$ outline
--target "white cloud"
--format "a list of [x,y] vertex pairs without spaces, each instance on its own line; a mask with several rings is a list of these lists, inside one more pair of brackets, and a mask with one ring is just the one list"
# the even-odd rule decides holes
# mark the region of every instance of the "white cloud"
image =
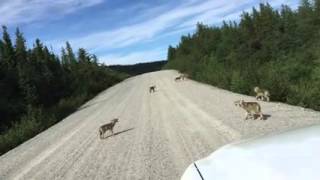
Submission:
[[[232,2],[228,1],[212,0],[206,0],[202,1],[198,0],[189,0],[184,4],[166,11],[161,14],[150,14],[149,17],[138,23],[121,27],[121,28],[88,34],[86,37],[81,37],[70,39],[69,40],[72,44],[80,47],[84,47],[92,51],[102,51],[106,49],[110,49],[123,48],[135,44],[152,40],[160,36],[164,36],[173,32],[184,32],[187,30],[194,30],[196,22],[201,22],[207,24],[216,24],[221,22],[224,20],[234,20],[239,19],[241,13],[245,10],[249,10],[260,2],[256,0],[233,0]],[[59,39],[49,42],[49,43],[61,46],[67,39],[63,40]],[[285,3],[289,0],[270,0],[271,5],[277,5],[282,2]],[[152,9],[147,9],[148,13],[152,12]],[[239,9],[240,6],[246,9]],[[155,12],[159,12],[156,9]]]
[[48,0],[0,0],[0,13],[1,17],[0,20],[0,24],[8,25],[13,24],[24,23],[28,23],[40,20],[47,19],[51,19],[63,16],[63,15],[71,13],[77,10],[99,4],[104,0],[53,0],[49,2]]
[[166,58],[166,53],[167,49],[158,48],[158,49],[142,51],[132,52],[134,53],[122,54],[112,54],[104,56],[98,56],[99,60],[99,62],[109,65],[118,64],[133,64],[137,63],[148,62],[156,60],[165,60]]
[[[137,23],[123,26],[116,29],[97,32],[89,34],[85,37],[77,37],[69,40],[74,47],[84,47],[94,53],[109,50],[128,47],[142,43],[146,43],[159,40],[159,38],[174,34],[176,35],[194,30],[196,22],[202,22],[206,24],[214,24],[222,22],[224,20],[236,20],[240,18],[240,14],[244,11],[251,11],[251,8],[258,5],[260,1],[256,0],[234,0],[230,1],[210,0],[188,0],[182,5],[168,9],[159,14],[159,7],[154,7],[154,11],[151,9],[144,10],[144,19]],[[126,64],[140,61],[158,59],[163,59],[166,53],[164,52],[161,53],[154,51],[142,51],[124,55],[125,54],[116,54],[105,56],[99,59],[110,64]],[[287,0],[269,0],[269,3],[273,6],[278,6],[283,3],[291,5],[297,2]],[[52,44],[56,47],[61,47],[67,39],[56,39],[47,43]],[[158,48],[167,48],[168,44],[164,44],[165,47],[158,46]]]
[[254,5],[254,0],[249,0],[251,1],[245,0],[235,0],[232,2],[226,3],[222,5],[218,8],[217,9],[205,11],[198,15],[188,20],[181,24],[180,23],[180,27],[184,27],[186,28],[191,26],[193,27],[199,22],[206,24],[214,24],[222,22],[224,20],[235,20],[240,14],[243,10],[239,10],[239,6],[240,7],[247,4],[251,4],[250,7]]
[[[105,49],[120,48],[128,46],[137,43],[149,40],[162,33],[164,33],[171,28],[177,28],[184,20],[209,11],[219,11],[220,8],[224,6],[228,6],[228,2],[214,0],[201,1],[201,3],[192,0],[185,4],[162,13],[163,14],[153,14],[153,18],[146,19],[142,22],[131,25],[125,26],[121,28],[113,30],[106,31],[93,33],[85,37],[74,38],[70,40],[71,43],[80,47],[84,47],[89,49],[92,51],[97,51]],[[56,40],[48,43],[63,45],[61,43],[66,40]]]

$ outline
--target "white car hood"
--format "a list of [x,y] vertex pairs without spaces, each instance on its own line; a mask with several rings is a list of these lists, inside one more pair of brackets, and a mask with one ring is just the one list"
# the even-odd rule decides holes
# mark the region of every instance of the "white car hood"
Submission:
[[249,140],[224,146],[213,153],[206,158],[197,161],[189,166],[181,178],[183,180],[195,180],[199,179],[210,180],[291,180],[320,180],[320,126],[313,126],[311,127],[295,130],[273,136],[267,136],[260,138]]

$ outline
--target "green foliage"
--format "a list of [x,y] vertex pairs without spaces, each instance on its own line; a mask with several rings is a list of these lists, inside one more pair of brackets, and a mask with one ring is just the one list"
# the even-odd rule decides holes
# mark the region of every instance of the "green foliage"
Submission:
[[123,75],[124,77],[128,76],[125,74],[132,75],[136,75],[145,73],[149,72],[158,71],[162,69],[162,68],[166,63],[166,61],[154,61],[156,62],[141,63],[130,65],[113,65],[109,66],[110,69],[124,73]]
[[87,96],[88,95],[81,95],[76,97],[71,97],[63,99],[61,99],[57,105],[50,110],[55,114],[55,115],[57,119],[62,119],[73,112],[82,104],[91,97]]
[[43,120],[50,121],[50,118],[45,115],[41,109],[36,108],[28,107],[27,113],[21,117],[20,121],[14,122],[12,127],[4,134],[0,135],[0,154],[2,154],[7,151],[17,146],[26,140],[32,137],[43,129],[42,124],[41,126]]
[[84,49],[80,48],[76,56],[73,51],[71,45],[67,42],[65,48],[62,48],[62,55],[61,59],[52,52],[37,38],[32,49],[27,49],[25,40],[22,33],[17,28],[16,33],[15,45],[13,44],[5,26],[3,28],[3,37],[0,41],[0,140],[0,155],[30,138],[52,125],[76,110],[82,103],[91,98],[101,91],[122,80],[125,76],[114,71],[103,65],[98,65],[96,56],[90,54]]
[[219,27],[211,27],[200,24],[197,25],[197,30],[193,35],[183,36],[177,47],[169,47],[168,52],[168,63],[165,68],[172,68],[187,73],[196,80],[208,83],[218,87],[249,95],[253,95],[253,87],[258,86],[268,89],[271,93],[271,97],[273,101],[279,101],[320,110],[320,33],[319,0],[310,1],[303,0],[297,11],[293,11],[290,7],[283,5],[280,10],[275,10],[268,4],[261,4],[259,9],[253,8],[252,13],[243,12],[239,23],[231,22],[223,22],[223,25]]

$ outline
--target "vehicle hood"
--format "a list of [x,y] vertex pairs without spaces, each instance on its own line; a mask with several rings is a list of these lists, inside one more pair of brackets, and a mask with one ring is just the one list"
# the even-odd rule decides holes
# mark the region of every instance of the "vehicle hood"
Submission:
[[195,180],[199,179],[210,180],[278,180],[299,180],[303,179],[310,180],[320,180],[320,126],[313,126],[283,133],[271,136],[266,136],[227,145],[217,150],[207,157],[197,161],[189,166],[182,176],[181,180]]

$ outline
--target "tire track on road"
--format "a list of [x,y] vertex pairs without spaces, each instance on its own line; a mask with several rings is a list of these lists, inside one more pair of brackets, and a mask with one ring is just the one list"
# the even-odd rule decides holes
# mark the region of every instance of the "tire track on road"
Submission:
[[182,97],[182,95],[181,94],[177,92],[177,89],[173,87],[172,83],[168,82],[168,80],[167,79],[165,83],[166,87],[170,87],[171,91],[167,95],[167,97],[173,99],[174,96],[177,101],[177,107],[183,107],[180,109],[190,116],[197,120],[198,123],[202,124],[202,127],[212,126],[213,128],[222,134],[222,135],[230,140],[240,139],[242,137],[241,136],[240,132],[227,125],[220,120],[216,119],[216,118],[211,116],[204,111],[200,108],[187,97]]

